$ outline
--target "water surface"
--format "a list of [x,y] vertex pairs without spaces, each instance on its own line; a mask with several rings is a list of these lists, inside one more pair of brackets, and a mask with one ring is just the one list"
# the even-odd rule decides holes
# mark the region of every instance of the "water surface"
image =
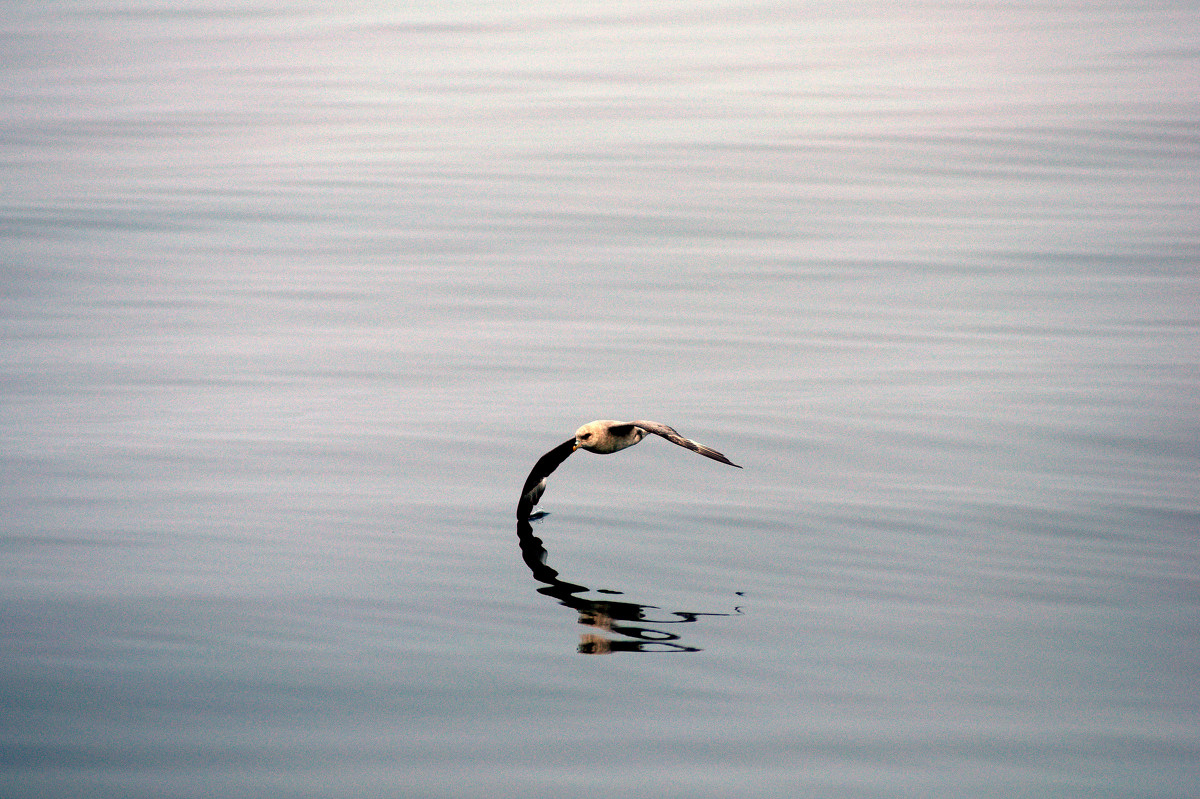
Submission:
[[[0,293],[0,790],[5,797],[412,796],[946,796],[1181,797],[1200,793],[1200,582],[1200,379],[1198,22],[1188,4],[725,3],[396,6],[194,2],[163,9],[127,2],[15,3],[0,11],[0,226],[5,242]],[[519,488],[536,459],[592,418],[660,419],[745,466],[738,472],[653,439],[609,458],[577,453],[558,469],[531,525],[513,518]]]

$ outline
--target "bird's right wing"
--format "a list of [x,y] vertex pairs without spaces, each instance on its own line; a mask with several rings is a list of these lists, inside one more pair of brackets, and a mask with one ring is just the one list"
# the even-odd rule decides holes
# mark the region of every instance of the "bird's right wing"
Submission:
[[545,490],[545,479],[563,462],[574,452],[576,440],[572,437],[548,452],[537,461],[524,484],[516,513],[518,519],[527,518]]

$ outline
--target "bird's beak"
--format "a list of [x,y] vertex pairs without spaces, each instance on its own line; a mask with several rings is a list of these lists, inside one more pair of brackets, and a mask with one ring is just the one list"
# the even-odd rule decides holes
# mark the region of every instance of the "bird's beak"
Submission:
[[573,446],[572,452],[576,451],[578,450],[580,445],[579,444],[577,440]]

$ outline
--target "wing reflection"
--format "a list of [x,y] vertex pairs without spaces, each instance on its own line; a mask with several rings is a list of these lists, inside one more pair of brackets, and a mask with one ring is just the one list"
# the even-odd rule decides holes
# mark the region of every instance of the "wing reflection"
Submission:
[[[591,591],[588,587],[561,580],[557,571],[546,564],[547,552],[541,539],[535,536],[529,518],[518,519],[517,534],[523,559],[537,581],[543,584],[537,592],[557,599],[560,604],[577,611],[580,623],[598,631],[582,635],[578,650],[582,654],[609,654],[615,652],[697,652],[701,649],[681,644],[679,635],[646,625],[663,625],[693,623],[703,616],[728,616],[728,613],[704,613],[685,611],[663,611],[658,607],[611,599],[581,596]],[[612,639],[613,634],[621,636],[629,640]],[[598,592],[619,595],[616,591]]]

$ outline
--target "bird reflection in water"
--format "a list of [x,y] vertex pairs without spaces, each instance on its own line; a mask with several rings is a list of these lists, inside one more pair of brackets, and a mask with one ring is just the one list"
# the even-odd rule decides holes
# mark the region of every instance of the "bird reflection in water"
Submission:
[[[704,613],[685,611],[664,612],[657,607],[613,599],[591,598],[582,595],[590,592],[589,588],[560,579],[556,570],[547,565],[547,552],[541,539],[535,536],[529,518],[518,518],[517,533],[523,559],[537,581],[543,584],[537,592],[557,599],[559,603],[577,611],[580,624],[594,628],[597,632],[583,634],[578,649],[581,654],[610,654],[616,652],[698,652],[699,648],[682,644],[680,635],[655,628],[662,625],[693,623],[703,616],[728,616],[730,613]],[[621,595],[616,591],[596,591],[601,594]],[[626,640],[613,639],[612,635],[623,636]]]

